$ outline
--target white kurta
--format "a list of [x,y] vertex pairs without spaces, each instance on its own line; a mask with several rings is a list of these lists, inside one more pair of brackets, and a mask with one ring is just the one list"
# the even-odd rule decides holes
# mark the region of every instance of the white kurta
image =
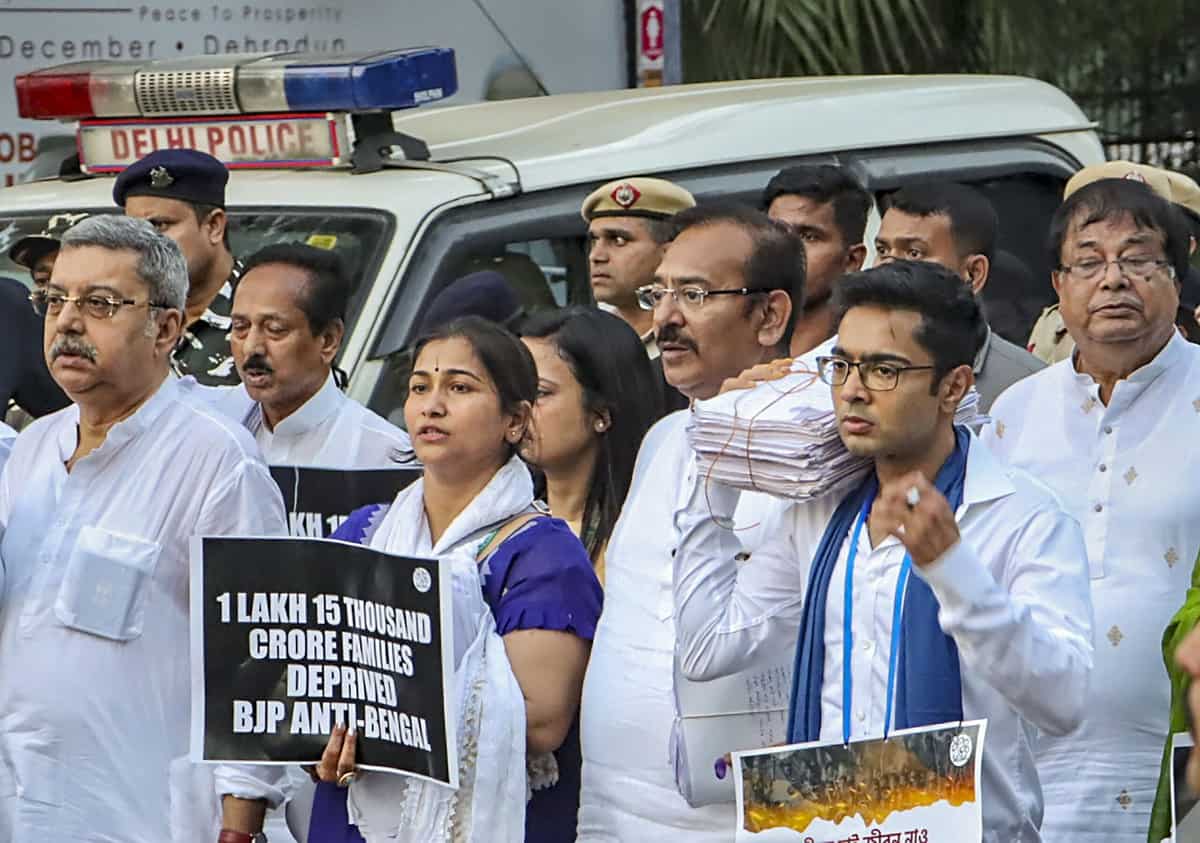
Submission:
[[1094,633],[1095,661],[1087,718],[1081,727],[1064,738],[1044,737],[1039,744],[1038,763],[1046,799],[1045,838],[1076,843],[1142,843],[1146,838],[1169,716],[1170,687],[1160,651],[1164,627],[1183,602],[1200,542],[1200,410],[1200,348],[1175,335],[1154,360],[1116,385],[1107,407],[1100,403],[1097,384],[1067,359],[1014,385],[995,402],[983,439],[1010,462],[1033,473],[1057,492],[1066,508],[1082,525],[1087,546],[1095,617]]
[[216,838],[217,791],[279,799],[272,768],[217,768],[215,791],[212,768],[188,762],[190,708],[188,546],[191,535],[285,535],[283,501],[247,432],[202,403],[171,377],[153,396],[129,418],[111,428],[102,446],[78,461],[68,475],[63,464],[76,448],[78,409],[75,405],[36,421],[18,437],[0,484],[0,558],[8,578],[0,609],[0,803],[0,841],[197,841]]
[[339,389],[331,373],[322,388],[300,407],[271,430],[264,421],[260,405],[249,396],[244,385],[212,390],[215,407],[244,424],[253,433],[267,464],[329,468],[394,468],[399,457],[411,453],[411,441],[407,433],[347,396]]
[[[1090,622],[1085,552],[1078,525],[1061,510],[1050,491],[1000,462],[976,439],[969,451],[962,506],[956,514],[963,539],[931,566],[911,570],[930,585],[939,602],[941,628],[955,639],[959,651],[964,718],[989,720],[983,765],[984,840],[988,843],[1037,843],[1042,799],[1030,749],[1038,730],[1062,734],[1082,718],[1091,663]],[[831,496],[792,505],[773,516],[752,563],[738,570],[734,558],[742,550],[737,534],[718,524],[731,514],[739,493],[717,484],[698,484],[677,520],[681,538],[675,561],[675,592],[681,665],[690,677],[701,681],[728,674],[765,647],[794,649],[811,560],[841,497]],[[905,548],[892,536],[872,548],[865,529],[858,548],[853,597],[851,739],[882,737],[895,592]],[[820,741],[842,741],[844,606],[842,601],[850,536],[843,541],[826,600]]]
[[17,434],[15,430],[0,421],[0,472],[3,472],[3,467],[8,458],[14,440]]
[[[676,716],[674,684],[675,618],[672,596],[672,558],[677,540],[670,518],[694,478],[694,460],[685,431],[689,411],[681,410],[662,419],[643,440],[630,490],[606,551],[605,604],[594,639],[582,696],[581,735],[583,760],[578,839],[581,843],[625,843],[629,841],[686,841],[690,843],[728,843],[737,822],[733,803],[692,808],[677,790],[670,743]],[[741,525],[757,524],[770,499],[762,495],[746,494],[739,512]]]

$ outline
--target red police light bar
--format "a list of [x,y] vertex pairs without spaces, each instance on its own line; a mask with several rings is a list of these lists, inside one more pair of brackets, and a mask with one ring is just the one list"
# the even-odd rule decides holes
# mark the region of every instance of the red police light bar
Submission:
[[42,76],[32,73],[16,77],[15,85],[19,116],[31,119],[76,119],[94,116],[90,88],[91,76],[87,73],[72,73]]

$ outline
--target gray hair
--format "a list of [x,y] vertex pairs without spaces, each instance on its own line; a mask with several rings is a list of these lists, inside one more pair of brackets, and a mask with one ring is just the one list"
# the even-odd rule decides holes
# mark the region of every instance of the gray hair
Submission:
[[62,249],[91,246],[114,250],[132,251],[138,255],[137,274],[149,289],[149,301],[153,304],[183,310],[185,306],[189,283],[188,267],[182,252],[174,241],[158,232],[148,221],[138,218],[115,215],[96,215],[83,220],[66,232],[61,241]]

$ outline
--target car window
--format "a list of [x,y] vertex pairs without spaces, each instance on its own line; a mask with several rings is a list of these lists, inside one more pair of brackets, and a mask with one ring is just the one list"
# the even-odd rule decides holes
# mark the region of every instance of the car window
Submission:
[[[591,303],[583,237],[559,237],[480,244],[469,250],[469,254],[447,274],[447,283],[471,273],[486,270],[498,271],[506,279],[526,314],[548,309],[562,308],[572,304]],[[430,300],[440,291],[434,290]]]
[[[491,270],[502,275],[520,304],[518,313],[510,326],[515,328],[524,317],[537,312],[579,304],[593,304],[588,276],[584,237],[581,232],[565,236],[524,239],[507,239],[498,233],[489,234],[485,232],[463,244],[437,268],[433,282],[414,307],[418,314],[423,314],[440,293],[456,280],[475,272]],[[407,348],[419,331],[421,322],[419,316],[408,325],[409,342],[385,355],[383,373],[370,403],[373,409],[403,427],[402,408],[412,361]]]
[[[363,279],[374,279],[392,232],[393,222],[390,215],[379,211],[364,209],[278,208],[264,209],[230,208],[230,245],[234,255],[245,258],[262,247],[279,243],[301,242],[334,251],[341,257],[354,287],[348,315],[351,323],[357,315],[369,286]],[[36,214],[0,215],[0,275],[15,278],[29,286],[32,282],[29,271],[9,260],[8,252],[21,238],[47,230],[54,216],[79,213],[70,209]],[[117,213],[115,208],[88,209],[90,214]]]
[[983,298],[989,323],[994,331],[1022,348],[1026,347],[1033,326],[1043,309],[1058,300],[1050,281],[1052,268],[1046,245],[1051,218],[1060,203],[1065,180],[1057,177],[1035,174],[1019,174],[972,183],[989,198],[999,217],[999,237]]

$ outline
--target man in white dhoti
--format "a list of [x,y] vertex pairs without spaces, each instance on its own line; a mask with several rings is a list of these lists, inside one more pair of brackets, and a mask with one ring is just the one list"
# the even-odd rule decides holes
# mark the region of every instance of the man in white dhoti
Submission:
[[33,293],[34,307],[45,314],[45,352],[52,375],[75,404],[37,421],[19,435],[0,481],[0,562],[6,581],[0,608],[0,805],[0,839],[19,841],[206,841],[218,837],[218,796],[225,793],[227,839],[239,843],[243,809],[281,800],[274,772],[192,765],[187,758],[190,708],[188,546],[192,534],[284,534],[282,499],[245,430],[209,409],[184,385],[168,375],[170,354],[178,339],[187,288],[187,267],[177,246],[142,220],[98,215],[68,232],[49,283]]
[[1146,839],[1169,714],[1170,689],[1160,650],[1165,625],[1182,603],[1200,543],[1200,486],[1196,482],[1198,455],[1192,444],[1200,434],[1200,349],[1182,339],[1174,328],[1180,282],[1188,266],[1188,230],[1180,211],[1136,179],[1103,179],[1075,192],[1063,203],[1052,222],[1053,279],[1066,325],[1077,346],[1074,355],[1014,385],[995,402],[983,441],[1015,465],[1027,469],[1052,487],[1083,528],[1087,546],[1094,611],[1095,667],[1085,722],[1068,736],[1042,736],[1037,745],[1037,761],[1046,801],[1044,838],[1079,843],[1140,843]]
[[[677,542],[671,517],[695,467],[684,430],[690,411],[682,410],[662,419],[643,440],[631,487],[607,549],[605,606],[595,637],[583,693],[581,729],[583,764],[578,840],[593,843],[676,840],[700,843],[729,841],[736,822],[733,803],[692,808],[677,789],[671,736],[676,725],[674,674],[675,628],[671,589],[672,556]],[[787,345],[794,307],[787,291],[803,289],[803,244],[795,235],[752,209],[700,207],[677,214],[678,234],[667,250],[653,284],[638,291],[644,305],[652,310],[667,382],[692,399],[716,396],[724,380],[780,355]],[[751,524],[758,519],[743,512],[742,524]]]

